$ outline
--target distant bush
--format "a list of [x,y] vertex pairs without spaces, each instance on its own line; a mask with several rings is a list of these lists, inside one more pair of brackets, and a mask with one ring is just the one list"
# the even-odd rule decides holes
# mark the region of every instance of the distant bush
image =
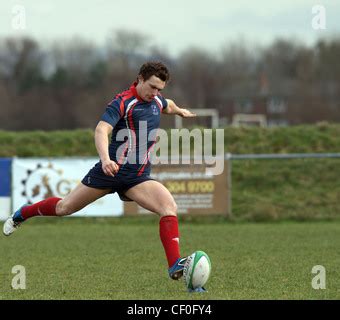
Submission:
[[71,131],[36,131],[22,132],[0,131],[0,157],[11,157],[15,156],[20,157],[51,157],[74,156],[92,156],[96,155],[96,151],[94,143],[94,132],[91,130],[75,130]]
[[227,152],[239,154],[250,153],[298,153],[321,152],[340,152],[340,125],[328,124],[321,123],[317,125],[263,128],[256,127],[232,128],[225,128],[225,147]]
[[[340,152],[340,125],[326,124],[314,125],[269,128],[249,127],[236,128],[228,127],[224,129],[225,143],[225,152],[238,154],[253,153],[282,153],[327,152]],[[27,131],[20,132],[4,131],[0,131],[0,157],[9,157],[16,156],[20,157],[69,156],[95,156],[97,155],[94,143],[94,134],[93,130],[86,130],[81,129],[69,131]]]

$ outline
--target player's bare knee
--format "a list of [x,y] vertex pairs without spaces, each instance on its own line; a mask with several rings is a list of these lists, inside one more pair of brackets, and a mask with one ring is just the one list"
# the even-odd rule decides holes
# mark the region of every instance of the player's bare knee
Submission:
[[171,215],[176,216],[177,214],[177,205],[175,201],[171,201],[173,202],[169,202],[165,207],[164,205],[164,211],[163,209],[162,215],[166,216]]
[[58,202],[56,208],[56,215],[61,216],[71,215],[74,211],[69,205],[62,200]]

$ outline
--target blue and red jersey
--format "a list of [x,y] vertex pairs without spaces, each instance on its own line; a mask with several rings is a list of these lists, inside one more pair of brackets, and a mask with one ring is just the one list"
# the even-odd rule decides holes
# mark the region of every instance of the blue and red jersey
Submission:
[[119,172],[125,172],[131,174],[136,174],[139,176],[149,174],[151,169],[150,161],[150,153],[156,141],[156,135],[159,127],[162,110],[167,107],[167,101],[159,94],[150,102],[146,102],[139,97],[136,88],[137,83],[134,83],[129,89],[117,95],[108,105],[105,112],[102,117],[101,120],[110,124],[113,128],[111,141],[109,147],[109,154],[111,159],[119,164]]

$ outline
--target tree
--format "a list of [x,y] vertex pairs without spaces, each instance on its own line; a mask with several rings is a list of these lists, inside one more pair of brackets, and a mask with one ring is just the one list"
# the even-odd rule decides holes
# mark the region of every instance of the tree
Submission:
[[38,43],[34,40],[29,38],[8,38],[0,42],[0,76],[7,81],[10,89],[15,90],[19,93],[22,93],[36,86],[42,85],[44,83],[44,79],[42,71],[42,63],[44,56],[42,52],[40,51]]
[[181,88],[185,103],[189,105],[193,108],[204,108],[215,107],[218,102],[220,85],[218,77],[219,65],[215,57],[208,52],[198,48],[189,48],[182,53],[179,57],[175,68],[176,80],[177,85]]

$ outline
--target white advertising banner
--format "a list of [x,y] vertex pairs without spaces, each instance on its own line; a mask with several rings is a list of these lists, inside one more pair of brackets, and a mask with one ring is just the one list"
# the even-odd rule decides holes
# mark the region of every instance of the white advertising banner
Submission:
[[[12,208],[15,210],[24,204],[29,203],[35,203],[49,197],[57,197],[64,198],[82,179],[98,160],[97,158],[53,158],[49,159],[45,158],[26,158],[24,159],[14,158],[12,165]],[[71,216],[119,216],[123,214],[123,203],[116,192],[115,194],[109,194],[87,206]]]

